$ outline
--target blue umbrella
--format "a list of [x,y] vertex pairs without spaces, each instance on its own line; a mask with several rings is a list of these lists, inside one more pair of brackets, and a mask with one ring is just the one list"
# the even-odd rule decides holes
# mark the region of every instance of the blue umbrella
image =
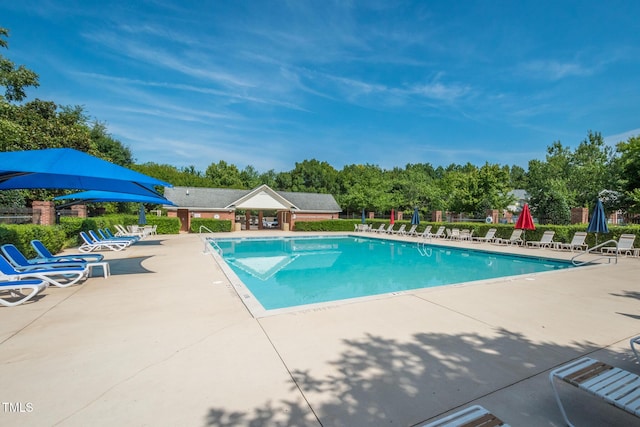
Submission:
[[155,190],[155,186],[172,187],[170,184],[73,149],[67,148],[52,148],[52,149],[0,152],[0,190],[17,189],[56,189],[99,190],[142,195],[156,197],[161,195]]
[[140,225],[144,225],[147,223],[145,209],[143,204],[140,204],[139,214],[138,223]]
[[420,223],[420,218],[419,211],[417,207],[416,208],[415,206],[414,211],[411,221],[411,224],[414,225],[419,225]]
[[596,234],[596,246],[597,244],[597,237],[598,233],[607,233],[609,232],[607,224],[607,220],[606,216],[602,202],[598,199],[592,216],[588,227],[586,232],[592,232]]
[[174,203],[160,195],[139,195],[133,194],[94,190],[87,191],[61,196],[55,197],[54,200],[75,200],[75,202],[69,203],[67,205],[86,203],[115,202],[137,202],[154,204],[171,205],[175,206]]
[[362,210],[361,223],[364,224],[365,224],[365,209],[363,208]]

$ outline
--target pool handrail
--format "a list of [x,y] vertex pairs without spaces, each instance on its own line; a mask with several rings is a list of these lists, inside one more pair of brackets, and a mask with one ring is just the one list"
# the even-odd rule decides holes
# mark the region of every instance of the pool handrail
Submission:
[[[615,239],[611,239],[586,250],[585,252],[580,252],[571,258],[572,265],[579,266],[602,259],[607,259],[608,263],[611,263],[611,260],[614,259],[617,265],[618,259],[618,253],[617,249],[618,247],[618,243]],[[615,254],[606,254],[599,252],[601,256],[597,258],[586,261],[576,261],[577,258],[586,254],[592,253],[606,245],[610,243],[614,243],[616,247]]]
[[203,229],[207,231],[208,233],[212,233],[214,232],[207,227],[203,225],[200,225],[199,229],[199,233],[201,234]]
[[[220,247],[213,239],[201,237],[201,238],[204,243],[204,248],[203,253],[207,253],[210,252],[212,247],[221,255],[222,255],[223,251]],[[213,234],[213,231],[211,230],[207,227],[201,224],[198,231],[199,235],[203,233],[203,229],[207,231],[209,233]]]

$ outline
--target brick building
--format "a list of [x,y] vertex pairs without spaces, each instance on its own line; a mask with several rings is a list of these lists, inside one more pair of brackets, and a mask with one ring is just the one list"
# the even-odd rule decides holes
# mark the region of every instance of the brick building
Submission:
[[210,218],[224,220],[230,220],[232,224],[232,230],[276,228],[290,230],[294,230],[296,221],[317,221],[338,218],[341,209],[331,194],[325,194],[275,191],[265,184],[254,189],[248,190],[190,187],[179,187],[165,188],[164,196],[176,206],[165,206],[169,216],[181,218],[181,231],[186,231],[190,229],[191,218]]

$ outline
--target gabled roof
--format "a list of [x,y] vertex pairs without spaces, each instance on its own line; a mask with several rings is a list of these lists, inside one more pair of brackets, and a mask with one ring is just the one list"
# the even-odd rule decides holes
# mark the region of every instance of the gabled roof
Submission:
[[341,212],[341,209],[331,194],[324,194],[275,191],[266,185],[262,185],[252,190],[242,190],[213,188],[181,187],[165,188],[165,197],[177,206],[168,209],[187,208],[194,210],[219,210],[254,209],[277,210],[290,210],[296,212]]
[[165,188],[164,197],[170,200],[178,207],[187,208],[224,209],[249,192],[249,190],[223,189],[218,189],[194,187],[174,187],[172,188]]
[[265,209],[271,209],[298,210],[298,208],[277,192],[266,185],[261,185],[236,201],[227,207],[235,207],[239,209],[247,208],[250,209],[258,207]]

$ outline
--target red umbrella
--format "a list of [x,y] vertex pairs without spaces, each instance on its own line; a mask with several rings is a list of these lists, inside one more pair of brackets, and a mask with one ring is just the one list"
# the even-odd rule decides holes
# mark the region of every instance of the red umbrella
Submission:
[[391,212],[390,220],[390,224],[392,224],[392,226],[395,222],[394,215],[394,209],[392,209]]
[[515,225],[515,229],[530,230],[535,230],[535,226],[530,212],[528,204],[525,204],[519,217]]

